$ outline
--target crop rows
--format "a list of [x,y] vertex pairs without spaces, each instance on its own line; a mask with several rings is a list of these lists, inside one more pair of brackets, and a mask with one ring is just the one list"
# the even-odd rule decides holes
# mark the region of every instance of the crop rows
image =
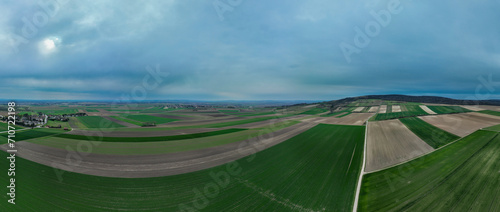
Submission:
[[404,118],[399,120],[404,124],[414,133],[432,147],[436,149],[451,142],[460,138],[459,136],[450,133],[432,125],[416,117],[412,117],[408,118]]
[[500,137],[497,132],[486,131],[480,130],[444,148],[410,162],[386,170],[364,175],[358,210],[363,211],[499,211],[500,207],[498,203],[500,182],[497,177],[500,164]]
[[[70,208],[79,211],[145,210],[184,211],[202,210],[207,211],[287,211],[296,210],[305,211],[309,210],[320,211],[351,211],[362,159],[364,126],[347,126],[319,125],[303,133],[276,146],[228,164],[196,172],[166,177],[127,179],[128,178],[109,178],[66,172],[19,158],[15,161],[20,168],[17,172],[16,181],[23,182],[16,185],[16,195],[24,198],[17,198],[16,205],[0,204],[0,211],[22,211],[45,210],[58,211]],[[0,181],[7,181],[7,175],[0,175]],[[7,153],[0,151],[0,157],[7,158]],[[7,163],[2,163],[0,168],[7,169]],[[5,199],[7,194],[1,194]]]

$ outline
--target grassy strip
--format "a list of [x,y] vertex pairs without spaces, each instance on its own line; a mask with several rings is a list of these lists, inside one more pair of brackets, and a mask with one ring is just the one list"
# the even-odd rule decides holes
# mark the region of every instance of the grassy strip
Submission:
[[49,126],[56,127],[60,125],[61,125],[61,128],[66,128],[71,129],[71,126],[70,126],[68,121],[65,122],[61,121],[56,121],[48,120],[46,126]]
[[76,118],[87,127],[90,128],[113,128],[126,127],[124,126],[119,124],[103,118],[99,116],[82,116]]
[[[180,140],[148,142],[100,142],[98,148],[93,148],[93,153],[104,154],[132,155],[159,154],[188,151],[196,150],[218,146],[245,140],[262,136],[273,135],[266,133],[271,133],[299,123],[296,121],[287,121],[269,125],[265,127],[247,130],[214,136]],[[30,140],[30,142],[61,149],[70,148],[77,150],[81,149],[80,147],[82,140],[78,140],[56,137],[52,137],[48,139],[43,138]],[[262,135],[263,131],[266,135]]]
[[320,117],[328,117],[335,116],[346,112],[348,111],[337,111],[339,112],[328,113],[330,114],[321,115]]
[[199,138],[212,136],[225,134],[237,132],[246,130],[248,129],[239,129],[233,128],[235,129],[228,129],[216,131],[207,132],[190,134],[178,135],[167,136],[149,137],[110,137],[88,136],[82,135],[64,134],[60,134],[55,137],[71,139],[80,140],[91,140],[109,142],[147,142],[164,141],[179,140]]
[[500,180],[491,180],[498,178],[498,168],[500,164],[500,137],[497,132],[484,131],[480,130],[444,148],[425,156],[404,164],[382,171],[364,175],[358,211],[498,211],[500,207],[497,202],[500,197],[498,190],[500,184]]
[[330,109],[318,108],[314,108],[312,109],[311,109],[301,113],[299,114],[312,115],[316,115],[322,113],[330,111],[328,110]]
[[219,123],[202,125],[197,125],[196,127],[190,126],[190,128],[216,128],[232,126],[257,122],[275,119],[289,117],[294,115],[292,114],[288,115],[274,116],[265,117],[263,117],[248,119],[235,121]]
[[466,109],[459,106],[426,106],[430,109],[438,114],[447,114],[456,113],[473,112],[470,110]]
[[158,117],[154,116],[146,115],[127,115],[126,118],[129,119],[145,123],[148,122],[153,122],[157,124],[162,124],[175,121],[178,121],[178,119],[174,119]]
[[500,116],[500,112],[496,111],[487,110],[483,110],[481,111],[477,111],[477,112],[490,115],[499,116]]
[[443,130],[428,123],[419,118],[415,117],[405,118],[399,120],[404,124],[414,133],[432,147],[436,149],[449,143],[460,138],[460,137]]
[[[23,141],[31,139],[44,137],[59,134],[66,132],[60,129],[51,129],[41,128],[39,129],[32,129],[20,131],[15,132],[15,137],[13,138],[16,142],[21,141]],[[0,144],[4,144],[7,143],[8,134],[3,132],[0,136],[4,137],[6,139],[0,139]]]
[[88,112],[100,112],[96,109],[84,109]]
[[348,112],[342,115],[337,116],[334,118],[341,118],[351,114],[353,112]]
[[121,117],[123,116],[111,116],[111,118],[114,118],[118,120],[126,122],[132,124],[139,126],[142,126],[143,124],[144,123],[133,120],[125,118],[125,116]]
[[[358,177],[362,160],[364,127],[354,126],[319,125],[287,141],[258,153],[225,165],[190,173],[164,177],[128,179],[102,177],[66,172],[20,158],[16,159],[16,165],[23,168],[16,171],[16,182],[23,182],[16,185],[16,196],[24,198],[16,198],[16,205],[8,204],[0,204],[0,211],[28,211],[39,209],[82,211],[116,211],[120,210],[143,211],[184,211],[194,210],[198,198],[208,199],[203,205],[203,211],[288,211],[292,210],[337,211],[351,211]],[[7,182],[10,178],[5,174],[0,176],[0,181]],[[8,171],[8,163],[1,163],[1,168]],[[0,152],[0,157],[8,157],[8,153]],[[218,195],[204,195],[205,190],[209,193]],[[7,199],[6,194],[2,195]]]
[[236,114],[236,116],[241,117],[257,116],[265,115],[276,114],[276,112],[271,111],[269,112],[253,113],[246,113]]

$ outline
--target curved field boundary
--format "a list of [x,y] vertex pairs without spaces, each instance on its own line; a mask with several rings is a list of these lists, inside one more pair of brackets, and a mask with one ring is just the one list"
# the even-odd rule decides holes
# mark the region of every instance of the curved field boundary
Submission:
[[[351,211],[356,178],[361,158],[362,141],[364,126],[325,126],[321,125],[273,147],[224,165],[192,173],[165,177],[130,179],[101,177],[61,171],[19,158],[17,162],[22,168],[16,178],[24,183],[15,186],[18,195],[24,197],[18,199],[17,205],[0,204],[2,211],[22,210],[27,211],[43,208],[50,208],[55,210],[100,211],[122,210],[145,211],[254,211]],[[7,180],[7,175],[0,175],[0,180]],[[0,152],[0,156],[7,157],[6,153]],[[335,149],[340,151],[327,151]]]
[[55,136],[58,137],[79,140],[88,140],[108,142],[145,142],[164,141],[179,140],[199,138],[225,134],[237,132],[246,130],[248,129],[241,129],[234,128],[230,129],[227,129],[216,131],[198,133],[181,135],[164,136],[152,137],[111,137],[89,136],[83,135],[65,134],[61,134]]
[[[134,178],[168,176],[191,172],[205,169],[224,164],[255,153],[280,143],[297,135],[315,126],[315,124],[303,123],[273,133],[269,138],[261,139],[253,138],[220,146],[192,151],[173,153],[149,155],[113,155],[88,153],[76,166],[66,166],[64,170],[74,172],[99,176],[126,178]],[[68,155],[68,150],[64,149],[50,147],[28,142],[20,142],[16,144],[19,151],[18,156],[42,164],[50,166],[54,164],[66,164],[66,158]],[[7,146],[1,146],[4,150]]]
[[500,151],[500,135],[496,132],[480,130],[462,139],[423,157],[411,161],[389,169],[365,175],[359,205],[360,211],[498,211],[500,207],[497,202],[500,197],[498,190],[500,186],[500,181],[491,179],[497,179],[500,155],[496,154]]

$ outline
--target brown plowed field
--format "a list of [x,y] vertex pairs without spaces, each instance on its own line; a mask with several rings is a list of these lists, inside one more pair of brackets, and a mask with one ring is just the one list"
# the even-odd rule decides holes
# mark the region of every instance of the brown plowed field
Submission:
[[392,112],[401,112],[402,111],[400,106],[398,105],[392,105]]
[[374,106],[370,108],[368,112],[371,113],[376,113],[379,109],[379,107],[378,106]]
[[379,110],[378,113],[386,113],[387,109],[387,105],[381,105]]
[[474,112],[470,112],[472,113],[452,114],[427,116],[419,117],[423,120],[437,127],[454,134],[463,137],[479,129],[491,126],[500,124],[500,117]]
[[382,121],[370,122],[368,123],[366,156],[367,156],[365,172],[370,172],[388,167],[414,158],[420,155],[433,151],[434,149],[408,129],[405,125],[398,120],[390,120],[386,121]]

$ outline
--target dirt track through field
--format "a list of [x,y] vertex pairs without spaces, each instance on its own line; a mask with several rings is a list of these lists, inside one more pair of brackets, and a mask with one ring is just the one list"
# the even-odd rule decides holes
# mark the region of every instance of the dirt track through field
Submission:
[[386,113],[387,109],[387,105],[381,105],[379,110],[378,113]]
[[470,134],[479,129],[491,126],[500,124],[500,117],[474,112],[470,113],[454,114],[426,116],[419,117],[423,120],[437,127],[456,135],[463,137]]
[[[18,156],[38,163],[72,172],[100,176],[126,178],[136,178],[155,177],[175,175],[206,169],[227,163],[255,153],[278,144],[291,138],[317,125],[313,123],[300,123],[284,129],[274,132],[271,137],[262,136],[265,138],[259,140],[255,138],[206,149],[184,152],[155,155],[135,155],[131,156],[96,154],[91,153],[83,157],[79,163],[72,165],[67,164],[66,159],[68,156],[81,154],[74,152],[68,152],[67,150],[40,145],[22,141],[17,143]],[[0,148],[5,151],[8,147],[3,144]]]
[[421,110],[422,109],[427,113],[433,115],[433,114],[437,114],[437,113],[431,110],[431,109],[424,105],[420,105]]
[[387,121],[383,121],[369,122],[368,126],[367,150],[366,154],[367,158],[365,172],[370,172],[388,167],[414,158],[420,155],[433,151],[434,149],[408,129],[405,125],[398,120],[389,120]]

